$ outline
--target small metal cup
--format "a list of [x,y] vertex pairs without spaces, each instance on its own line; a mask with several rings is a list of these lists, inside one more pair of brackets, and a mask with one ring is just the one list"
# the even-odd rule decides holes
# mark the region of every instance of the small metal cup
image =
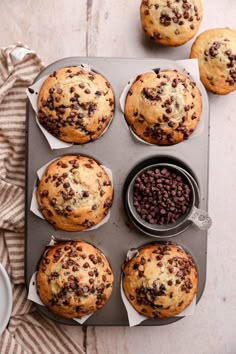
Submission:
[[[200,192],[197,184],[194,178],[187,171],[180,167],[176,165],[167,163],[158,163],[146,167],[141,170],[134,176],[129,185],[127,189],[126,196],[126,208],[132,222],[143,232],[149,235],[157,237],[171,237],[176,235],[184,231],[194,222],[199,228],[203,230],[207,230],[211,225],[211,220],[206,211],[201,210],[197,208],[199,204],[200,198]],[[176,222],[163,225],[151,224],[141,218],[141,217],[137,212],[133,204],[133,194],[135,181],[137,177],[148,170],[152,170],[157,168],[161,169],[166,168],[170,171],[175,173],[181,176],[184,182],[189,185],[190,189],[190,202],[186,211],[185,214],[178,218]]]

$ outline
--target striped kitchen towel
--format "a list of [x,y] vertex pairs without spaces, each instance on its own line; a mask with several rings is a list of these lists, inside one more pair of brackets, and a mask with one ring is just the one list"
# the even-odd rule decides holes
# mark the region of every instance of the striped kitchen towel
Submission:
[[43,67],[41,59],[25,45],[20,43],[6,48],[0,48],[0,261],[6,269],[11,279],[13,288],[13,308],[12,315],[7,328],[0,337],[0,354],[30,354],[37,353],[41,354],[60,353],[84,353],[79,344],[74,342],[59,326],[39,313],[31,302],[27,300],[27,294],[24,285],[24,191],[25,169],[25,129],[26,107],[26,88],[31,85],[37,75]]

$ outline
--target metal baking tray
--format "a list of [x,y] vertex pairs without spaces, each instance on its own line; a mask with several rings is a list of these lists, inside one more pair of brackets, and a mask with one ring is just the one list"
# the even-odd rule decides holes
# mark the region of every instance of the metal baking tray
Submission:
[[[119,98],[125,86],[131,78],[150,69],[168,67],[176,69],[176,62],[160,59],[122,59],[73,57],[60,60],[46,67],[39,75],[37,79],[49,74],[58,68],[86,63],[90,64],[92,69],[102,74],[112,85],[116,100],[116,106],[112,123],[106,133],[96,141],[83,145],[75,145],[69,148],[57,150],[51,150],[45,138],[36,123],[34,111],[28,101],[26,139],[27,143],[26,166],[26,213],[25,236],[25,280],[28,288],[32,274],[36,271],[38,262],[52,235],[70,239],[80,239],[91,243],[102,251],[108,258],[111,263],[115,279],[112,296],[106,305],[87,320],[84,325],[95,325],[124,326],[128,325],[127,314],[120,295],[120,287],[121,267],[126,257],[127,250],[149,242],[158,241],[155,237],[148,236],[137,230],[128,217],[125,210],[123,200],[123,187],[127,177],[134,166],[146,159],[153,161],[160,155],[179,159],[191,169],[198,182],[201,194],[200,208],[207,210],[208,198],[209,123],[209,112],[208,97],[202,84],[197,85],[201,91],[203,107],[201,118],[201,123],[189,139],[176,145],[164,147],[146,145],[136,141],[131,135],[119,106]],[[109,222],[97,229],[89,232],[67,232],[56,230],[46,221],[39,218],[30,211],[30,203],[37,170],[49,161],[59,156],[72,153],[89,155],[110,168],[113,172],[114,184],[114,199]],[[201,231],[193,225],[181,234],[167,240],[180,244],[192,254],[197,265],[199,277],[199,284],[197,294],[197,301],[199,301],[204,289],[206,278],[207,244],[207,231]],[[152,326],[168,324],[176,321],[183,317],[175,317],[166,319],[149,319],[141,323],[142,326]],[[78,323],[54,315],[44,307],[38,305],[39,309],[50,318],[64,324],[79,325]]]

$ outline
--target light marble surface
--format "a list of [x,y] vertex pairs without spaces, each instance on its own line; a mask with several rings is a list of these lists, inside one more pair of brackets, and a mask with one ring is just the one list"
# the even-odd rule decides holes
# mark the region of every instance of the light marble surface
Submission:
[[[209,210],[213,220],[213,225],[209,233],[207,281],[205,291],[194,315],[169,326],[149,328],[108,328],[104,327],[88,328],[85,336],[80,327],[65,329],[84,346],[88,354],[139,354],[143,353],[176,354],[236,354],[236,254],[233,249],[236,242],[236,220],[235,216],[236,204],[236,166],[235,159],[236,145],[235,141],[236,123],[236,92],[226,96],[220,97],[209,94],[211,110],[210,161],[210,189]],[[66,56],[86,56],[137,57],[159,57],[171,59],[183,59],[188,57],[192,41],[179,48],[164,48],[157,46],[143,36],[139,23],[139,0],[37,0],[0,0],[0,7],[0,47],[19,41],[26,43],[40,55],[46,64]],[[236,29],[236,0],[203,0],[204,8],[204,18],[199,33],[208,28],[229,26]]]

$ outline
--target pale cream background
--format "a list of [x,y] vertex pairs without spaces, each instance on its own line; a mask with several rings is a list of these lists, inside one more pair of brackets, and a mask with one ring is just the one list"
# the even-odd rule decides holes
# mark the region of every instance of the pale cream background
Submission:
[[[236,165],[235,161],[236,143],[236,92],[224,97],[209,95],[211,105],[210,170],[210,194],[209,209],[214,223],[209,233],[208,254],[208,273],[205,291],[194,315],[169,326],[149,328],[112,328],[100,327],[87,329],[87,338],[80,327],[72,328],[68,327],[67,331],[82,344],[84,338],[84,346],[89,354],[156,354],[236,354],[236,253],[234,249],[236,242]],[[179,48],[162,48],[155,45],[145,38],[140,30],[139,19],[139,0],[0,0],[0,47],[20,41],[27,44],[38,53],[46,64],[66,56],[156,57],[175,59],[183,59],[188,57],[192,41]],[[236,29],[236,0],[203,0],[204,8],[204,19],[199,32],[207,28],[228,26]]]

